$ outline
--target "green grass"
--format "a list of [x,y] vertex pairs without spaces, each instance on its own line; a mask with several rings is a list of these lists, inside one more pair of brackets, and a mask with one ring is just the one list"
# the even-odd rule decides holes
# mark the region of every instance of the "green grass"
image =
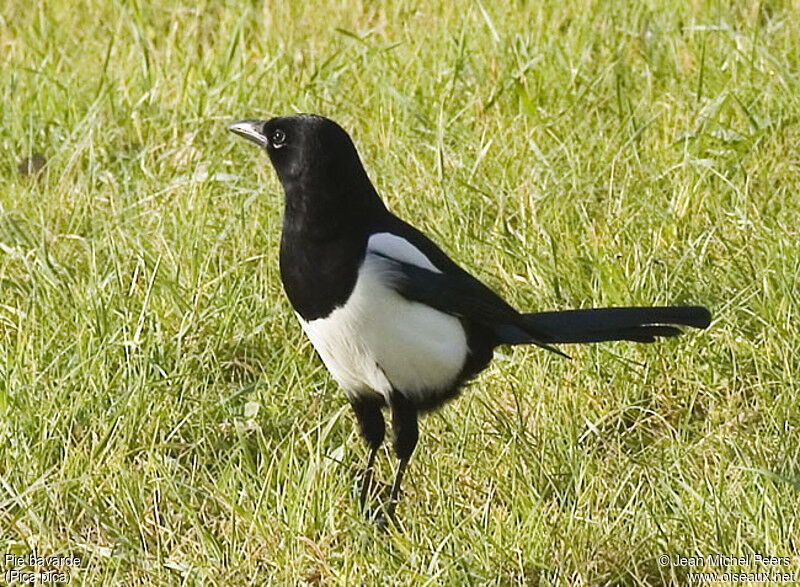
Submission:
[[[5,1],[0,14],[0,554],[78,555],[77,584],[248,584],[309,582],[331,584],[655,584],[686,579],[689,568],[659,565],[659,555],[795,555],[800,531],[800,333],[800,51],[800,24],[795,3],[568,2],[412,2],[239,2],[152,6],[131,2]],[[430,234],[447,252],[522,309],[702,302],[715,312],[710,330],[646,347],[627,343],[566,349],[572,361],[534,349],[507,349],[457,400],[423,421],[421,444],[409,469],[397,527],[384,534],[360,518],[354,492],[366,455],[345,399],[302,334],[282,291],[277,269],[282,193],[265,156],[224,130],[232,119],[309,111],[331,116],[351,132],[374,182],[393,210]],[[19,174],[19,161],[39,152],[48,162],[39,176]],[[388,449],[379,459],[378,480],[389,483],[395,462]],[[780,570],[800,572],[800,558]]]

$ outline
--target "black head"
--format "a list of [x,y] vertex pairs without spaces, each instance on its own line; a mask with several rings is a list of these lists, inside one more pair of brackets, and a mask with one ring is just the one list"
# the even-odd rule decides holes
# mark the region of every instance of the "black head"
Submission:
[[284,228],[293,227],[327,233],[335,233],[356,225],[362,226],[386,213],[385,209],[364,170],[353,142],[345,131],[333,121],[317,115],[303,114],[267,120],[245,120],[231,124],[228,129],[262,147],[268,154],[286,194],[286,213],[284,219]]
[[243,120],[229,125],[229,130],[257,144],[267,152],[282,184],[287,191],[301,184],[308,188],[334,188],[343,184],[350,188],[362,185],[367,178],[354,145],[346,132],[332,120],[316,115],[303,114],[292,116],[274,118],[270,120]]

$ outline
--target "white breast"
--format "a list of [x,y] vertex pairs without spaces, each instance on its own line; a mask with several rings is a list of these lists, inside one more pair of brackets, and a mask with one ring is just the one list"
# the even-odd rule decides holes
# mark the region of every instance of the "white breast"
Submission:
[[468,353],[466,334],[458,319],[422,304],[406,300],[389,285],[390,263],[386,256],[439,272],[424,254],[400,237],[386,233],[379,233],[370,238],[365,259],[360,269],[355,287],[348,301],[325,318],[300,322],[329,371],[350,397],[379,394],[387,400],[392,388],[401,391],[409,398],[423,400],[449,389],[461,371]]

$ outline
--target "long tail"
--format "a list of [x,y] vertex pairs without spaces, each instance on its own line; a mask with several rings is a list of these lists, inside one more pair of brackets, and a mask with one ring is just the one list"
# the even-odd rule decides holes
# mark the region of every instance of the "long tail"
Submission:
[[673,306],[669,307],[626,307],[546,312],[523,314],[525,326],[529,327],[531,332],[535,332],[539,340],[546,344],[571,343],[588,343],[619,340],[626,340],[640,342],[654,342],[657,337],[669,337],[679,335],[682,331],[676,326],[688,326],[698,328],[705,328],[710,324],[711,316],[709,310],[701,306]]

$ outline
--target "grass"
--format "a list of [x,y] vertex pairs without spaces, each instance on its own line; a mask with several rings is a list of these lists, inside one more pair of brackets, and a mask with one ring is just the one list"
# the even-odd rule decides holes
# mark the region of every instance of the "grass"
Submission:
[[[78,584],[249,584],[305,582],[327,584],[655,584],[687,580],[691,567],[659,564],[659,557],[763,554],[795,557],[800,523],[800,428],[798,376],[800,295],[800,108],[800,21],[792,2],[438,2],[246,2],[148,5],[135,2],[4,1],[0,21],[0,552],[79,556]],[[282,291],[276,264],[283,194],[263,154],[224,131],[229,120],[310,110],[333,117],[352,133],[374,182],[393,210],[426,231],[456,259],[522,309],[703,302],[714,310],[714,324],[706,331],[646,347],[625,343],[569,349],[571,361],[533,349],[505,349],[460,398],[422,422],[422,440],[408,473],[398,526],[385,534],[360,519],[354,491],[366,454],[345,401],[300,331]],[[47,161],[41,173],[19,173],[19,163],[38,154]],[[380,457],[378,478],[388,484],[395,462],[388,450]],[[800,571],[798,557],[781,571]]]

